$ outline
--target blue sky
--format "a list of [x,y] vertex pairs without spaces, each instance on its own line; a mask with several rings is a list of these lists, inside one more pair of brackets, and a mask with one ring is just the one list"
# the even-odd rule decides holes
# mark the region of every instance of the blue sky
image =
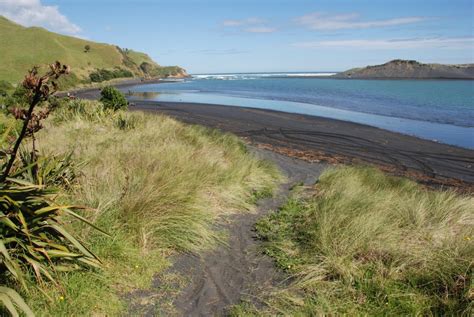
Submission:
[[393,1],[371,0],[348,1],[260,0],[210,0],[206,1],[190,0],[153,1],[149,0],[130,1],[114,0],[72,0],[66,1],[44,0],[0,0],[0,13],[24,25],[40,25],[54,31],[86,38],[91,40],[116,44],[120,46],[146,52],[162,65],[181,65],[191,73],[268,71],[338,71],[353,67],[382,63],[395,58],[414,59],[424,62],[455,63],[469,63],[474,61],[473,1],[455,0],[446,1],[430,0]]

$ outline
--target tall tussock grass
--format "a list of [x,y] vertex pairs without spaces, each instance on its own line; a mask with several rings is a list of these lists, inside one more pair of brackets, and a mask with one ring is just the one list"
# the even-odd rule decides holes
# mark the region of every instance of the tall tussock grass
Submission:
[[406,179],[390,177],[370,168],[345,167],[327,171],[322,175],[318,184],[310,190],[298,193],[277,213],[261,221],[258,225],[259,233],[266,241],[266,250],[294,279],[287,288],[275,292],[269,299],[270,306],[284,314],[311,315],[316,314],[399,315],[468,315],[472,313],[474,294],[472,275],[474,254],[474,198],[455,194],[449,191],[430,191]]
[[[70,274],[65,279],[67,300],[51,305],[35,299],[36,309],[53,311],[59,314],[69,313],[80,314],[98,313],[117,314],[122,308],[118,295],[137,288],[148,288],[153,274],[160,272],[167,264],[167,257],[175,251],[196,251],[212,247],[223,237],[213,227],[220,218],[235,212],[252,212],[252,196],[256,192],[271,190],[279,177],[276,169],[270,165],[253,157],[236,137],[196,126],[187,126],[167,117],[140,113],[114,112],[108,111],[98,102],[78,100],[69,109],[58,109],[44,130],[38,136],[39,150],[49,153],[72,153],[72,157],[82,164],[75,181],[63,198],[66,202],[93,207],[94,211],[88,213],[88,219],[92,219],[96,225],[107,230],[112,239],[100,235],[87,228],[80,226],[74,227],[103,261],[105,267],[103,276],[99,277],[92,272]],[[87,289],[88,284],[94,285],[87,295],[77,290]],[[71,294],[79,294],[75,299]]]

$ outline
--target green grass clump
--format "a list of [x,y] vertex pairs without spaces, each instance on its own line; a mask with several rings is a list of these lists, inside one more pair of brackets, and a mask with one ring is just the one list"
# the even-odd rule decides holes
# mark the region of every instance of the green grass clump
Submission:
[[95,208],[83,213],[97,225],[106,230],[113,238],[105,237],[79,224],[72,224],[75,231],[102,261],[104,269],[100,271],[71,272],[64,275],[61,282],[62,288],[51,287],[48,291],[49,300],[41,294],[32,293],[28,303],[37,312],[52,315],[117,315],[125,309],[123,298],[132,290],[149,288],[153,276],[169,266],[168,257],[176,251],[194,251],[206,249],[215,245],[223,236],[212,226],[221,218],[236,212],[249,212],[253,210],[252,198],[255,192],[268,192],[280,177],[272,166],[253,157],[236,137],[197,126],[187,126],[167,117],[106,110],[100,102],[75,100],[67,107],[60,107],[43,130],[37,136],[40,153],[73,153],[72,158],[80,163],[82,167],[73,184],[60,196],[65,202]]
[[275,259],[277,264],[295,278],[289,286],[272,294],[269,300],[270,305],[274,310],[287,315],[341,314],[358,315],[470,315],[474,291],[472,284],[472,268],[474,256],[474,199],[446,191],[429,191],[409,180],[387,176],[374,169],[346,167],[327,171],[321,176],[320,181],[311,191],[296,193],[281,210],[259,222],[258,231],[265,243],[265,251]]

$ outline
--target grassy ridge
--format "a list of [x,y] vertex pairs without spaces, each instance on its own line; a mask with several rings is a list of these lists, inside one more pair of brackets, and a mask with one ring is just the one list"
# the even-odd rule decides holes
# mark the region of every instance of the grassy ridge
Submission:
[[[0,43],[8,43],[0,45],[0,79],[15,84],[19,82],[27,71],[33,65],[46,65],[55,60],[59,60],[73,69],[75,80],[73,84],[89,79],[88,75],[97,69],[114,69],[118,68],[127,69],[137,76],[149,76],[140,69],[140,65],[144,62],[152,65],[152,69],[162,69],[147,54],[128,50],[122,50],[113,45],[98,43],[82,39],[50,32],[42,28],[34,27],[26,28],[10,21],[0,15]],[[85,45],[90,45],[90,51],[85,52]],[[69,81],[73,77],[69,76]]]
[[[373,169],[346,167],[325,172],[316,186],[308,191],[300,191],[278,212],[261,221],[258,225],[259,234],[266,241],[266,252],[274,258],[280,267],[296,278],[288,287],[275,292],[270,297],[269,302],[272,309],[269,313],[279,312],[285,315],[341,314],[358,315],[469,315],[473,308],[474,290],[472,282],[474,251],[474,198],[458,196],[451,192],[439,192],[427,191],[411,181],[386,176]],[[240,314],[246,307],[238,307],[235,314]]]
[[39,293],[30,294],[29,304],[40,314],[55,315],[119,315],[125,308],[121,296],[134,289],[149,287],[153,275],[160,272],[168,265],[168,256],[177,250],[197,250],[209,248],[222,238],[211,226],[217,219],[233,212],[252,211],[252,198],[255,192],[267,191],[273,187],[278,177],[275,169],[247,153],[242,143],[235,137],[203,128],[187,126],[169,118],[138,113],[111,112],[104,109],[100,103],[87,101],[73,101],[68,107],[58,110],[45,129],[38,136],[38,143],[43,155],[73,151],[73,158],[81,167],[79,180],[67,191],[63,192],[62,198],[65,202],[94,207],[94,211],[86,212],[87,217],[109,232],[114,238],[108,238],[73,223],[74,228],[104,262],[104,272],[75,272],[62,275],[62,288],[52,287],[46,290],[52,300]]
[[[0,41],[9,45],[0,45],[0,54],[2,58],[0,65],[0,79],[6,80],[16,83],[20,81],[26,72],[32,65],[39,64],[48,64],[55,59],[74,67],[74,70],[79,74],[84,73],[95,68],[111,68],[122,65],[122,56],[115,46],[105,44],[95,43],[85,40],[53,33],[41,28],[34,27],[26,28],[16,24],[0,16]],[[88,53],[84,52],[85,45],[90,45],[92,50]]]

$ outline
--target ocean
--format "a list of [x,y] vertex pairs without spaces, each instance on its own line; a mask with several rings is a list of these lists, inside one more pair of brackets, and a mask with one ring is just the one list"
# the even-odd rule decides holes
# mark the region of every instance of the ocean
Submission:
[[145,99],[159,101],[175,101],[217,104],[267,109],[325,117],[360,123],[439,142],[474,149],[474,81],[464,80],[350,80],[325,78],[331,73],[257,73],[235,74],[198,74],[189,79],[168,83],[140,85],[129,88],[133,99]]

